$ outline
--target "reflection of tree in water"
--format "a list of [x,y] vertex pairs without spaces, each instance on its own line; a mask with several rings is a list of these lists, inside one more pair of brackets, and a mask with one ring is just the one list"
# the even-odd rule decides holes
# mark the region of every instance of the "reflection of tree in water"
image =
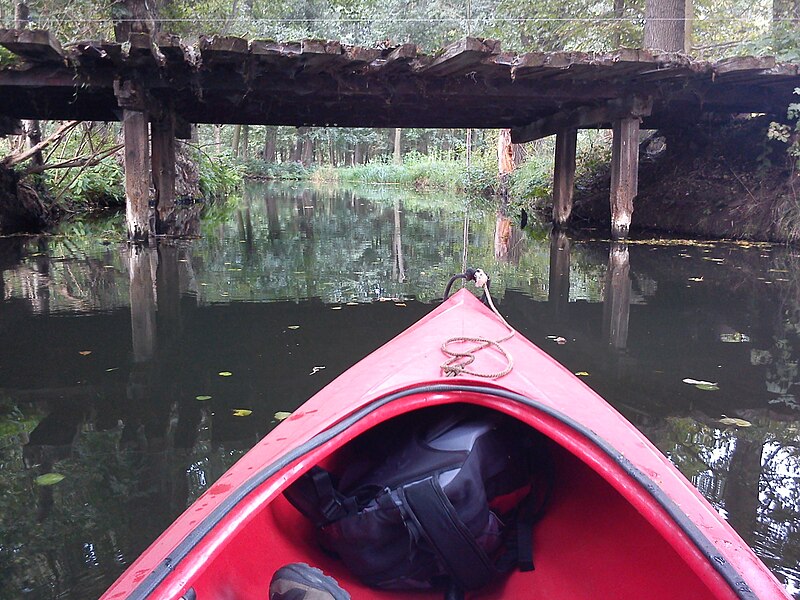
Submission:
[[798,565],[800,556],[800,423],[767,419],[754,420],[751,428],[722,429],[712,421],[701,422],[690,417],[673,417],[665,420],[658,431],[651,432],[651,439],[690,480],[778,576],[796,588],[800,585],[800,568],[788,568],[784,565]]
[[781,303],[778,308],[771,348],[764,350],[754,349],[751,354],[751,362],[755,365],[766,365],[766,390],[776,396],[769,403],[783,405],[800,411],[800,405],[794,388],[800,383],[800,368],[797,363],[800,356],[800,281],[797,276],[800,272],[800,262],[797,256],[787,252],[772,270],[774,276],[780,273],[790,273],[793,279],[782,288]]

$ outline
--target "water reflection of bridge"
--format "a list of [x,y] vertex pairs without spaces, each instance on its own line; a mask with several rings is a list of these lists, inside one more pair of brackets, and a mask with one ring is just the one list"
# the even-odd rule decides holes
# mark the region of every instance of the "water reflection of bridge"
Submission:
[[[431,55],[420,54],[412,43],[386,49],[349,47],[338,42],[279,43],[228,37],[202,38],[196,46],[186,46],[174,35],[131,33],[125,44],[100,41],[82,41],[65,50],[47,31],[2,30],[0,43],[25,61],[25,68],[0,69],[0,126],[5,133],[19,131],[18,119],[66,119],[123,122],[129,235],[138,239],[154,233],[170,233],[175,224],[175,137],[186,138],[192,123],[235,123],[309,126],[465,128],[511,128],[513,141],[524,142],[551,135],[557,135],[553,214],[557,225],[565,223],[571,212],[577,129],[611,127],[614,137],[610,194],[613,236],[623,238],[627,235],[638,185],[638,136],[640,127],[690,126],[709,114],[768,113],[783,119],[794,88],[800,85],[797,65],[780,65],[770,58],[732,58],[712,64],[677,55],[625,49],[603,55],[575,52],[513,54],[501,51],[498,41],[467,38]],[[151,219],[150,183],[156,188]]]

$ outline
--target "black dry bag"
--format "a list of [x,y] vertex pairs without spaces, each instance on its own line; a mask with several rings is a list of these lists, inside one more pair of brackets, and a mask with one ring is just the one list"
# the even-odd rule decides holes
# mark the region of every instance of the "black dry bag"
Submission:
[[475,590],[487,584],[494,576],[517,565],[524,570],[532,570],[531,527],[541,511],[548,486],[535,483],[543,479],[533,476],[533,463],[546,463],[534,449],[530,435],[521,424],[496,413],[450,406],[446,410],[423,411],[410,423],[424,423],[372,437],[378,447],[389,438],[393,442],[390,450],[362,446],[357,459],[349,462],[339,478],[316,466],[285,491],[289,501],[318,527],[320,542],[325,549],[339,556],[356,576],[369,586],[385,589],[427,589],[454,585],[462,590]]

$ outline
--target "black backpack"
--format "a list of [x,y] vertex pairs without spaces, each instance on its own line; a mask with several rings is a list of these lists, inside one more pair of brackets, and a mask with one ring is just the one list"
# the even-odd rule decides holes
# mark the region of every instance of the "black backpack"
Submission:
[[414,418],[375,432],[362,443],[355,460],[349,462],[339,478],[319,467],[314,467],[285,491],[290,502],[317,526],[322,547],[341,558],[353,573],[369,586],[385,589],[421,589],[442,588],[461,591],[481,588],[499,574],[518,566],[522,570],[533,570],[531,528],[541,513],[549,493],[549,460],[533,443],[531,433],[518,422],[497,413],[472,408],[447,406],[413,414]]

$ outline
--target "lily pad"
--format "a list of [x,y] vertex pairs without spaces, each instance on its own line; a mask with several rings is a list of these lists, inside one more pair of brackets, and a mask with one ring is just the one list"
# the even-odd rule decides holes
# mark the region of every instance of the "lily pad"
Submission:
[[49,486],[54,485],[62,481],[65,477],[64,475],[59,473],[52,472],[45,474],[36,477],[35,482],[37,485],[44,486]]
[[697,384],[694,386],[698,389],[705,391],[713,391],[720,390],[718,386],[714,384]]
[[196,400],[201,401],[206,401],[212,399],[212,396],[208,395],[198,395],[197,397],[196,395]]
[[224,377],[228,377],[232,376],[232,372],[226,371],[222,371],[218,373],[218,375]]
[[290,325],[286,327],[291,330],[296,330],[300,328],[300,326],[298,325]]
[[589,373],[585,371],[579,371],[574,374],[577,376],[582,377],[589,376]]
[[252,414],[252,410],[246,409],[233,409],[232,411],[232,415],[238,417],[246,417],[251,415]]
[[277,411],[274,415],[274,419],[277,421],[282,421],[289,417],[293,413],[286,411]]

